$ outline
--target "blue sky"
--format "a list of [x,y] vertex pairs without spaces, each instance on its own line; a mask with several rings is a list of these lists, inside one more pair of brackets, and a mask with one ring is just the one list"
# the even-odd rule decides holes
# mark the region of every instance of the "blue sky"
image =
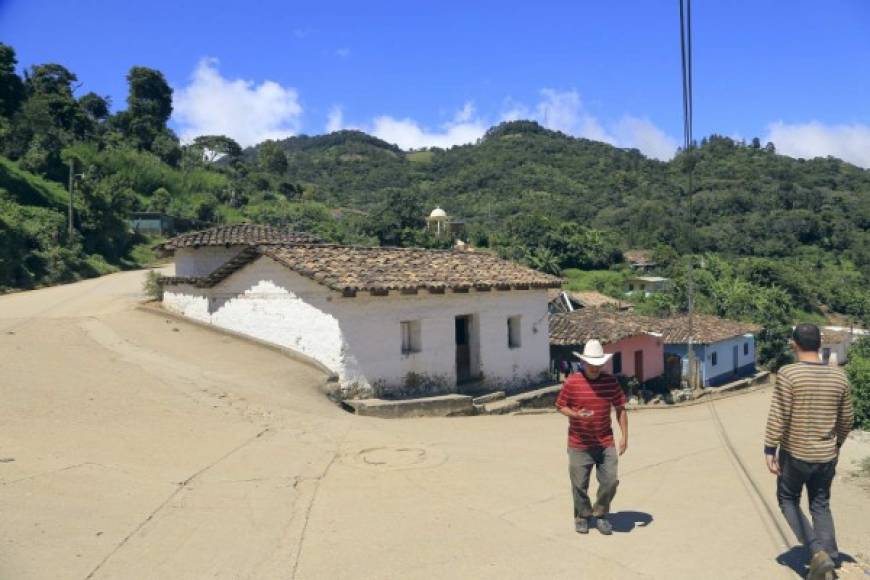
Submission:
[[[682,137],[677,1],[641,0],[618,2],[408,2],[162,1],[143,2],[0,0],[0,39],[17,49],[20,67],[56,61],[76,72],[83,84],[78,91],[108,95],[122,108],[126,94],[124,75],[133,64],[161,69],[176,91],[173,126],[184,139],[200,133],[224,132],[248,145],[265,138],[351,127],[363,129],[407,148],[474,141],[488,127],[507,118],[533,118],[556,129],[625,146],[636,146],[651,155],[666,159]],[[694,4],[696,137],[714,132],[744,138],[774,139],[780,151],[801,156],[835,154],[870,168],[870,3],[863,1],[696,0]]]

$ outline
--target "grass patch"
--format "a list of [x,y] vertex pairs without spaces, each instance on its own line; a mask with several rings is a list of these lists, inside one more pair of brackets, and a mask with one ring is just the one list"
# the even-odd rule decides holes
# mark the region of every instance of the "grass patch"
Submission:
[[98,254],[90,254],[86,256],[85,261],[90,271],[85,273],[90,277],[101,276],[119,271],[119,268],[107,262],[103,256]]
[[163,241],[162,237],[150,237],[132,247],[129,256],[136,266],[154,266],[164,261],[153,251],[153,246]]
[[566,281],[565,287],[571,291],[597,291],[610,296],[624,300],[624,293],[626,285],[626,275],[623,271],[607,270],[589,270],[567,269],[562,272],[563,277]]
[[415,152],[407,153],[406,157],[408,161],[416,163],[431,163],[435,154],[431,151],[417,151]]
[[67,207],[68,197],[66,190],[60,185],[45,179],[39,176],[20,169],[16,163],[4,157],[0,157],[0,197],[4,197],[16,203],[23,205],[47,207],[58,210],[63,210]]

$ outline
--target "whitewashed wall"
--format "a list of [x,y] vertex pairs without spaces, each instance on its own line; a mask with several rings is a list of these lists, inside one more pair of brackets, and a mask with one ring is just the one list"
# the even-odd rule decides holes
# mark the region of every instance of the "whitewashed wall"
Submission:
[[228,247],[222,246],[206,246],[195,248],[183,248],[176,250],[174,255],[175,267],[175,275],[181,277],[197,277],[206,276],[243,250],[246,246],[237,245]]
[[[423,291],[416,295],[402,296],[392,292],[388,296],[378,297],[362,293],[353,298],[347,298],[286,269],[269,258],[262,257],[232,275],[214,288],[204,290],[182,285],[165,287],[164,306],[185,315],[296,350],[317,360],[335,372],[345,393],[371,394],[374,385],[390,389],[403,386],[410,372],[423,377],[447,391],[456,391],[455,316],[474,315],[479,341],[478,365],[485,381],[490,385],[509,388],[540,380],[549,366],[547,299],[546,290],[476,292],[436,295]],[[421,320],[421,352],[402,355],[400,322],[410,320]],[[508,348],[507,317],[521,315],[521,347]]]

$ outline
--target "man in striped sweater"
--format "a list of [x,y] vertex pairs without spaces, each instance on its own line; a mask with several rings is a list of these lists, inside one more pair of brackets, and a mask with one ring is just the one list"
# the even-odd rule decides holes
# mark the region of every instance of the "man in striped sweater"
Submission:
[[[784,516],[799,541],[807,547],[811,555],[809,579],[824,578],[835,568],[833,559],[838,557],[833,520],[830,509],[830,492],[840,448],[846,439],[853,425],[853,411],[847,378],[843,370],[825,365],[819,357],[821,335],[818,326],[802,323],[793,330],[791,344],[798,362],[782,367],[778,373],[766,429],[764,452],[769,470],[777,476],[777,499]],[[807,490],[812,525],[799,506],[804,486]]]
[[[618,484],[618,457],[626,451],[628,443],[628,430],[625,395],[615,376],[603,372],[603,368],[613,355],[606,354],[599,340],[589,340],[585,345],[583,353],[573,353],[585,363],[581,371],[570,374],[565,381],[556,401],[558,411],[569,418],[568,441],[569,471],[574,507],[575,530],[583,535],[589,532],[589,518],[595,518],[597,530],[604,535],[611,535],[612,525],[607,518]],[[591,473],[595,467],[598,484],[595,505],[591,503],[588,493]],[[611,409],[615,410],[621,433],[621,438],[617,449],[611,424]]]

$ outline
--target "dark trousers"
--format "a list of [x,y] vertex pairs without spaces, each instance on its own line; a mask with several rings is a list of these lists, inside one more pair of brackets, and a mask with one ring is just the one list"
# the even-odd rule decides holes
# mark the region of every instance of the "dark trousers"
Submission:
[[[584,450],[569,448],[569,472],[572,490],[575,518],[603,517],[609,513],[611,503],[615,495],[618,484],[618,454],[615,447],[609,447]],[[591,505],[588,490],[591,472],[594,466],[598,482],[598,487],[595,505]]]
[[[777,479],[777,499],[783,515],[799,541],[809,549],[811,556],[822,549],[835,558],[839,555],[835,537],[834,523],[830,509],[830,491],[836,469],[837,459],[824,463],[811,463],[802,461],[793,457],[786,451],[780,449],[779,460],[781,474]],[[800,507],[802,491],[806,486],[809,503],[809,508],[812,519],[812,526]]]

